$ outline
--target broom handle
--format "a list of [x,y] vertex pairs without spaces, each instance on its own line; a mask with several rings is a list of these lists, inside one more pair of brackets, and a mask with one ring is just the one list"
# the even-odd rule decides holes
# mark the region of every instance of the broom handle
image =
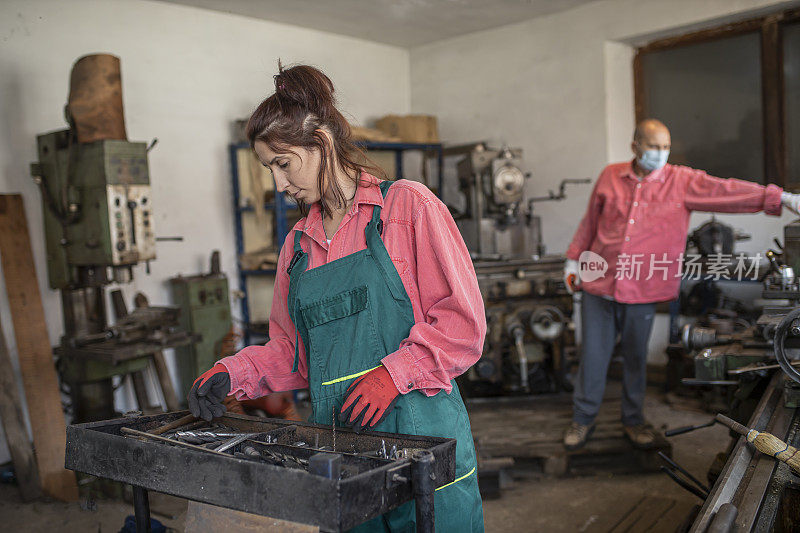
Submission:
[[743,425],[721,414],[717,414],[715,418],[717,421],[728,427],[734,431],[742,435],[747,435],[750,429]]
[[755,441],[755,438],[759,435],[768,436],[772,440],[785,446],[786,444],[772,434],[751,429],[721,414],[717,414],[715,419],[735,432],[745,436],[747,441],[753,443],[756,447],[760,451],[769,455],[773,455],[772,450],[763,448],[760,442]]

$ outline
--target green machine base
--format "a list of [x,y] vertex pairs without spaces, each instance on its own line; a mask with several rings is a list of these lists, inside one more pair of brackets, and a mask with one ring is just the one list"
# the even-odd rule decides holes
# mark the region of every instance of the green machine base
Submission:
[[186,277],[180,276],[170,279],[174,303],[181,308],[180,319],[181,327],[190,332],[202,335],[202,340],[194,345],[176,349],[176,359],[180,384],[180,396],[183,403],[196,377],[214,365],[221,355],[222,343],[232,326],[227,277],[223,273],[213,273]]

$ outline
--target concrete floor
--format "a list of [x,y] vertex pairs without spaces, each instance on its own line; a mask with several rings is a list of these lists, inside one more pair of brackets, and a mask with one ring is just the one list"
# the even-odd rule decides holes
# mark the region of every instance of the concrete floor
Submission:
[[[490,532],[534,531],[561,532],[608,531],[624,513],[643,497],[648,496],[676,499],[678,512],[674,518],[676,527],[684,521],[686,511],[696,504],[702,504],[701,500],[678,486],[663,473],[617,475],[609,473],[586,477],[571,477],[551,479],[536,473],[523,471],[518,474],[513,487],[503,491],[502,498],[483,502],[486,530]],[[719,425],[670,438],[673,448],[673,459],[704,483],[707,472],[717,453],[725,450],[729,441],[727,429]],[[706,422],[712,417],[708,414],[675,410],[659,399],[657,394],[648,394],[645,410],[648,419],[657,429],[678,427]]]
[[[494,532],[548,531],[555,532],[607,531],[637,501],[647,495],[675,499],[680,503],[675,518],[676,525],[683,521],[683,512],[702,501],[679,487],[662,473],[617,475],[607,473],[586,477],[570,477],[550,480],[533,469],[516,468],[512,486],[503,491],[502,498],[484,502],[486,531]],[[44,501],[27,504],[21,502],[16,488],[0,484],[0,521],[8,531],[116,533],[122,527],[125,517],[133,512],[131,504],[116,500],[101,500],[68,504]],[[724,450],[729,440],[727,430],[719,425],[672,438],[674,459],[703,481],[716,453]],[[649,420],[656,428],[702,423],[710,419],[710,415],[673,409],[662,401],[657,394],[650,394],[646,403],[646,413]],[[178,531],[183,530],[186,501],[154,495],[151,502],[155,518]]]

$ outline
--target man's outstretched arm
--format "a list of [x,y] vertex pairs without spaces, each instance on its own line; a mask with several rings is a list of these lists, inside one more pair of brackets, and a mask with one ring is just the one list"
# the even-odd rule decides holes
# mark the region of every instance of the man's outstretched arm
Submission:
[[774,184],[765,186],[751,182],[733,178],[720,178],[712,176],[701,170],[694,170],[688,181],[685,198],[685,206],[691,210],[730,213],[754,213],[762,211],[769,215],[780,216],[782,209],[782,189]]

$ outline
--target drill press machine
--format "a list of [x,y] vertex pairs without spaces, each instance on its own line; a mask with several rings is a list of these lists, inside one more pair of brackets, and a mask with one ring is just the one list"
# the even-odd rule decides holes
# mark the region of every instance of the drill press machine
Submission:
[[[108,55],[90,55],[80,59],[73,65],[69,99],[65,112],[70,128],[37,136],[38,162],[31,165],[31,172],[42,194],[49,286],[61,292],[64,326],[64,334],[57,349],[61,379],[69,387],[75,421],[100,420],[114,417],[112,377],[133,374],[140,408],[144,408],[142,372],[154,356],[161,357],[161,350],[192,343],[197,338],[179,329],[177,308],[143,306],[128,314],[120,298],[115,302],[117,324],[109,327],[106,307],[105,286],[112,282],[125,283],[132,281],[134,265],[155,259],[155,238],[146,143],[127,141],[122,106],[119,58]],[[157,371],[165,372],[164,364],[155,366]]]

